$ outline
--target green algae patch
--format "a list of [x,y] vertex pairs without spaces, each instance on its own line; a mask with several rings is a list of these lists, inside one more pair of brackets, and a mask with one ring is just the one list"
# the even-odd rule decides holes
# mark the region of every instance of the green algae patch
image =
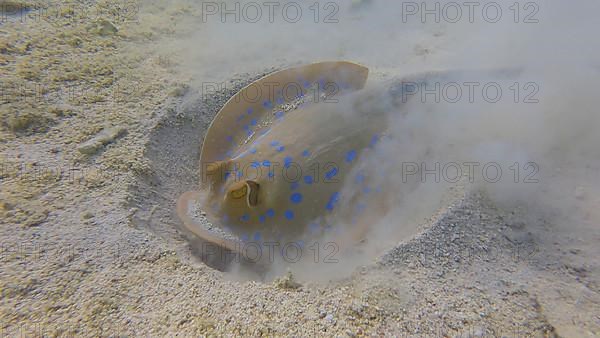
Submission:
[[14,133],[37,132],[43,132],[47,130],[50,125],[54,123],[54,120],[42,112],[31,110],[33,111],[17,112],[8,113],[4,111],[0,113],[2,115],[4,124],[7,129]]
[[15,15],[20,15],[18,14],[32,9],[35,5],[34,3],[27,1],[0,0],[0,10],[8,15],[12,14]]

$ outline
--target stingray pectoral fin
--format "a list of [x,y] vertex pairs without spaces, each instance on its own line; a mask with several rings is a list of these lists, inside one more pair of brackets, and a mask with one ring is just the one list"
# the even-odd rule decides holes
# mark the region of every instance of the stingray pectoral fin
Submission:
[[324,91],[333,96],[361,89],[365,86],[368,75],[368,68],[351,62],[341,61],[315,63],[286,69],[269,74],[243,88],[229,99],[215,117],[207,131],[202,146],[200,160],[201,164],[232,158],[247,139],[272,122],[274,114],[285,104],[295,101],[300,96],[307,94],[316,86],[319,91]]
[[215,189],[222,184],[223,184],[226,179],[227,172],[233,170],[231,163],[231,161],[215,161],[209,162],[201,163],[201,184],[204,188]]
[[176,205],[176,212],[185,227],[195,235],[204,240],[235,252],[238,252],[239,246],[236,242],[220,237],[209,231],[201,224],[192,217],[191,214],[196,206],[199,205],[202,196],[200,191],[189,191],[182,194],[178,199]]

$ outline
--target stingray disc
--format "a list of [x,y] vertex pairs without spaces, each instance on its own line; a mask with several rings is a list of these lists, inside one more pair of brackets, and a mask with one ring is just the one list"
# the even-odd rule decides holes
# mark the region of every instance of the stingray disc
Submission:
[[[240,241],[248,240],[238,230],[248,225],[232,224],[227,218],[243,219],[246,214],[237,215],[235,211],[216,217],[213,212],[216,206],[224,203],[223,198],[230,195],[232,187],[218,189],[205,182],[205,175],[215,164],[230,163],[238,163],[266,151],[253,151],[252,145],[274,137],[288,139],[287,150],[296,153],[296,157],[317,161],[316,155],[306,156],[301,155],[303,144],[307,139],[319,137],[319,122],[314,123],[311,127],[301,118],[295,122],[286,118],[288,114],[297,111],[296,120],[305,111],[314,116],[319,116],[318,109],[305,109],[323,103],[335,103],[345,93],[355,91],[364,87],[368,74],[368,68],[349,62],[323,62],[288,69],[272,73],[250,84],[231,97],[215,117],[206,133],[201,153],[200,168],[202,178],[200,191],[190,191],[182,194],[177,203],[177,212],[186,227],[197,236],[209,242],[234,251],[240,251]],[[261,181],[260,202],[264,204],[266,199],[271,199],[270,205],[288,196],[287,187],[283,188],[286,192],[286,196],[281,198],[281,184],[271,182]],[[240,184],[239,194],[244,204],[251,204],[259,195],[253,196],[252,191],[258,188],[251,180]],[[282,213],[275,216],[270,215],[271,209],[261,206],[251,210],[262,210],[261,215],[252,215],[257,220],[268,217],[272,220],[289,218],[290,214]],[[207,216],[218,228],[210,230],[198,221],[199,206],[207,212]],[[283,136],[281,125],[271,133],[271,128],[283,121],[285,117],[287,122]],[[271,158],[275,159],[280,155],[278,147],[262,145],[277,154]],[[344,127],[335,122],[328,125],[339,128],[335,133],[341,133]],[[339,111],[338,117],[343,118],[343,112]],[[366,120],[360,124],[367,126]],[[330,184],[322,187],[331,187],[335,186]],[[271,224],[271,229],[279,226]],[[218,181],[217,187],[224,182]],[[280,163],[285,163],[283,156]]]

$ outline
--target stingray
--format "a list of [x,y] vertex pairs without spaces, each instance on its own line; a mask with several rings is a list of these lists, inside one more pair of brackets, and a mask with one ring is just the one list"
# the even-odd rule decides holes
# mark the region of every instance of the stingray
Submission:
[[[186,192],[178,200],[177,213],[187,229],[202,239],[234,251],[240,252],[240,243],[295,242],[300,243],[321,238],[335,230],[334,238],[339,245],[357,242],[364,238],[369,226],[385,214],[389,207],[385,186],[373,186],[365,173],[371,169],[362,159],[377,150],[377,145],[386,135],[390,105],[381,103],[385,95],[363,89],[368,76],[368,68],[349,62],[321,62],[274,72],[247,86],[231,97],[215,117],[206,133],[200,155],[200,179],[199,190]],[[191,215],[199,208],[203,210],[209,220],[223,231],[210,231]],[[435,73],[428,73],[412,79],[424,79],[432,77]],[[334,227],[333,223],[340,224],[346,228]],[[393,93],[394,97],[403,97],[398,93]]]
[[[363,88],[368,76],[368,68],[349,62],[322,62],[279,71],[266,76],[242,89],[230,99],[216,115],[205,135],[200,158],[200,190],[185,192],[178,200],[177,211],[186,228],[200,238],[232,250],[239,248],[239,242],[295,241],[321,237],[333,227],[327,220],[338,213],[343,184],[365,150],[372,148],[378,141],[385,126],[381,111],[355,108],[360,104],[351,94]],[[234,234],[233,238],[207,229],[190,215],[199,206],[205,212],[208,219],[227,233]],[[348,231],[341,237],[360,238],[360,226],[353,231]],[[353,223],[357,223],[358,214],[368,214],[361,211],[353,215]]]

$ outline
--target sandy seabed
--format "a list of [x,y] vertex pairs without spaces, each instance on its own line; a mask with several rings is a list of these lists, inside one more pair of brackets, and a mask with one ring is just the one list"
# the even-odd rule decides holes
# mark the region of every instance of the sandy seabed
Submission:
[[[166,6],[151,1],[138,8],[135,23],[109,15],[92,19],[65,6],[53,21],[13,15],[0,24],[0,70],[3,88],[0,137],[1,178],[0,333],[7,335],[92,336],[183,335],[330,335],[473,336],[594,336],[600,334],[598,271],[579,248],[557,249],[546,237],[533,235],[519,214],[527,211],[498,209],[486,196],[485,191],[451,193],[439,214],[423,219],[420,234],[359,265],[343,277],[325,281],[298,274],[294,280],[282,270],[278,279],[261,280],[260,276],[222,272],[200,259],[193,239],[181,227],[172,210],[177,196],[197,183],[197,158],[203,134],[215,113],[237,89],[273,69],[247,69],[245,74],[220,73],[212,76],[229,84],[206,100],[199,100],[191,78],[177,67],[181,62],[178,51],[159,47],[192,31],[185,23],[199,17],[199,6],[178,1]],[[107,13],[123,13],[122,3],[101,1],[84,6],[103,6]],[[34,14],[35,2],[18,5]],[[293,63],[283,59],[271,67],[280,68]],[[380,77],[389,71],[375,69]]]

